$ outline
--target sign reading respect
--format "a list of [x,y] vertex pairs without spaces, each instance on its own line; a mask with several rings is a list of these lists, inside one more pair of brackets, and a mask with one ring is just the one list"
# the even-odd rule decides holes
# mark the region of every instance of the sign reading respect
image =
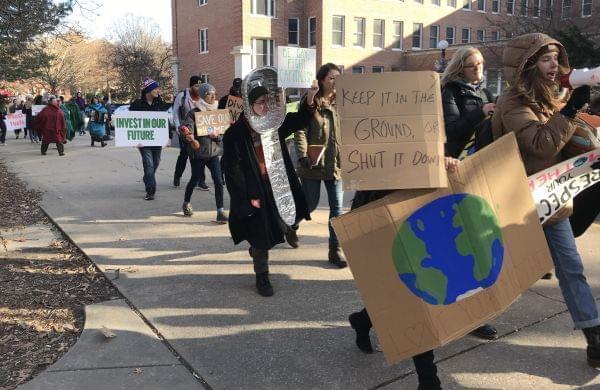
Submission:
[[125,147],[142,145],[145,146],[167,146],[169,139],[169,119],[170,115],[166,112],[134,111],[123,111],[114,114],[115,126],[115,144],[119,147]]

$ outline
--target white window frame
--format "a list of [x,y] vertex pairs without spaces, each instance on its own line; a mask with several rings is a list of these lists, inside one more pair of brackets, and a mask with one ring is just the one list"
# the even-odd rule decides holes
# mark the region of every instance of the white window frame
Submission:
[[[431,49],[436,49],[438,44],[440,40],[440,25],[430,25],[429,28],[429,45]],[[437,31],[437,33],[435,37],[432,37],[431,35],[431,31],[433,27],[435,27]],[[431,43],[431,39],[434,38],[435,38],[435,43],[432,47]]]
[[[343,15],[332,15],[332,46],[335,47],[344,47],[345,45],[345,16]],[[342,23],[342,27],[341,31],[334,31],[333,27],[334,23],[333,22],[334,18],[341,18]],[[339,32],[341,32],[341,44],[337,44],[335,43],[333,38],[333,34]]]
[[[456,27],[452,26],[450,27],[446,27],[446,40],[450,46],[456,44]],[[452,32],[452,38],[453,39],[449,40],[448,34],[448,30],[449,28]]]
[[481,13],[486,13],[487,11],[487,0],[482,0],[480,1],[483,1],[483,10],[480,10],[479,7],[479,2],[480,0],[477,0],[477,11]]
[[565,16],[565,4],[567,0],[562,0],[561,9],[561,13],[560,18],[563,19],[571,18],[572,14],[572,0],[568,0],[569,4],[568,9],[567,7],[568,11],[569,14]]
[[[393,37],[394,39],[392,45],[392,51],[402,51],[403,49],[403,41],[404,27],[404,23],[403,21],[399,21],[395,20],[397,21],[393,21]],[[400,35],[396,35],[396,27],[399,23],[400,27]],[[395,47],[396,42],[400,43],[399,47]]]
[[[591,17],[593,13],[593,0],[582,0],[581,5],[582,3],[581,16],[582,17],[586,17],[584,18]],[[586,1],[589,1],[590,11],[590,13],[589,14],[585,14],[584,11],[585,9]]]
[[204,54],[208,53],[208,28],[203,28],[198,30],[199,44],[199,53]]
[[[383,66],[372,66],[372,73],[384,73],[385,71],[385,67]],[[377,71],[374,69],[377,69],[381,71]]]
[[362,36],[361,43],[363,44],[356,44],[356,39],[358,35],[358,31],[354,31],[353,34],[353,47],[360,47],[364,48],[365,46],[365,38],[366,34],[365,30],[366,26],[366,18],[362,17],[354,17],[353,19],[354,23],[353,24],[355,29],[356,29],[358,20],[359,21],[361,21],[362,29]]
[[525,16],[525,18],[528,14],[529,1],[527,0],[519,0],[519,16]]
[[497,41],[500,40],[500,32],[496,30],[491,32],[491,37],[489,38],[493,41]]
[[[261,16],[267,18],[273,18],[277,17],[275,12],[277,8],[276,0],[250,0],[250,15],[255,16]],[[259,1],[266,1],[267,3],[267,14],[260,14],[256,13],[256,3]]]
[[[476,32],[477,43],[485,42],[486,40],[486,33],[485,29],[477,29]],[[479,33],[482,32],[482,38],[483,39],[479,40]]]
[[553,0],[546,0],[545,7],[545,15],[547,18],[551,18],[552,17],[553,7]]
[[[296,47],[300,45],[300,18],[296,17],[290,17],[292,18],[288,18],[288,45],[290,46],[294,46]],[[296,36],[296,43],[294,44],[290,43],[289,40],[289,35],[291,31],[290,31],[289,27],[289,23],[291,20],[295,20],[296,22],[297,31],[295,32]]]
[[252,69],[255,69],[257,67],[256,62],[256,58],[257,52],[256,47],[256,43],[258,40],[265,41],[269,41],[273,43],[267,45],[267,62],[266,66],[274,66],[275,58],[275,54],[276,49],[275,44],[273,39],[265,38],[252,38],[251,43],[252,41],[252,55],[251,57]]
[[208,0],[198,0],[198,7],[204,6],[206,5]]
[[[500,13],[501,9],[501,0],[492,0],[492,14],[496,14]],[[497,6],[497,11],[494,11],[494,4],[498,5]]]
[[[385,47],[385,19],[373,19],[373,49],[378,50],[383,50]],[[375,29],[375,22],[380,20],[382,29],[380,34],[376,32]],[[375,36],[380,35],[380,42],[381,46],[375,46]]]
[[316,46],[316,42],[315,42],[311,42],[311,31],[310,27],[311,23],[311,19],[315,21],[315,28],[314,32],[315,40],[316,41],[317,31],[317,20],[316,16],[313,16],[308,18],[307,23],[307,47],[310,48],[315,48]]
[[451,8],[456,9],[457,5],[457,0],[446,0],[446,7],[447,7]]
[[[423,23],[413,23],[413,32],[411,38],[411,45],[413,50],[421,50],[423,47]],[[419,27],[419,46],[417,47],[414,46],[414,42],[415,26],[418,25]]]
[[[352,69],[352,73],[363,74],[365,73],[365,66],[353,66]],[[360,69],[360,72],[354,72],[355,69]]]
[[462,0],[464,4],[463,5],[461,8],[461,10],[466,11],[471,11],[472,9],[472,1],[470,0]]
[[[517,0],[507,0],[506,3],[507,8],[506,9],[506,14],[509,15],[514,15],[515,9],[515,1]],[[510,9],[510,11],[508,7],[510,3],[512,6]]]
[[[471,42],[471,28],[467,27],[463,27],[462,29],[461,27],[461,44],[470,44]],[[468,32],[467,42],[463,42],[463,34],[464,30],[467,30]]]

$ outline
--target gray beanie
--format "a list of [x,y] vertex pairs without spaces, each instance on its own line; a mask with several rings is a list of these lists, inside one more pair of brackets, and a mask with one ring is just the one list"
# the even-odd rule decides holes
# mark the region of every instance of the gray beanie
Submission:
[[216,92],[215,88],[210,84],[208,83],[202,83],[200,87],[199,94],[202,99],[204,99],[206,95],[210,92]]

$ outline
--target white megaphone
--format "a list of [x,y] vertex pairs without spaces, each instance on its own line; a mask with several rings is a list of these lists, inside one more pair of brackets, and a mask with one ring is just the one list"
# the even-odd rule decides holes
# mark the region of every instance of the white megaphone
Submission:
[[574,89],[585,85],[595,87],[600,86],[600,66],[593,69],[583,68],[585,69],[573,69],[569,74],[562,77],[561,81],[561,85],[566,88]]

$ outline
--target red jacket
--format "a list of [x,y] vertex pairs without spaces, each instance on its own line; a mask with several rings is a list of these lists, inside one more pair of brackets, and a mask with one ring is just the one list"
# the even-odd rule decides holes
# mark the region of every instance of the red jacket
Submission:
[[64,131],[66,128],[66,123],[63,112],[60,108],[53,105],[48,105],[37,114],[36,119],[36,127],[42,134],[42,142],[45,144],[56,142],[64,142]]

